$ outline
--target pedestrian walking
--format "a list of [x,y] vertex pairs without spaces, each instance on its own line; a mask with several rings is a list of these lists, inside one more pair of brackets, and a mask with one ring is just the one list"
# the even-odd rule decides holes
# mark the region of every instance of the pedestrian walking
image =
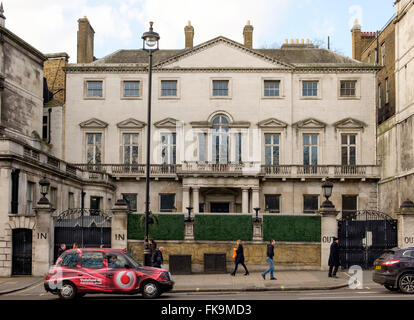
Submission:
[[273,259],[274,255],[274,246],[276,243],[276,242],[273,238],[268,245],[267,243],[267,255],[266,260],[269,265],[268,269],[265,270],[262,274],[263,279],[266,279],[266,277],[265,277],[267,273],[270,273],[270,280],[277,280],[274,276],[274,263]]
[[155,251],[152,257],[151,264],[152,262],[152,267],[161,268],[161,266],[163,263],[163,253],[164,249],[165,248],[161,247],[159,249],[155,249]]
[[157,245],[153,238],[150,238],[148,241],[149,246],[150,250],[151,258],[157,248]]
[[66,251],[66,244],[62,243],[59,248],[58,251],[58,257],[60,257],[63,252]]
[[73,247],[71,248],[75,249],[79,248],[78,244],[75,242],[73,243]]
[[336,275],[340,265],[339,249],[339,245],[338,243],[339,241],[337,237],[333,237],[333,242],[330,247],[330,254],[328,263],[329,267],[329,270],[328,277],[338,278]]
[[240,264],[244,267],[245,271],[245,276],[249,275],[249,272],[244,262],[245,260],[242,242],[239,238],[236,243],[237,243],[236,257],[235,262],[235,268],[233,272],[230,274],[233,276],[235,276],[239,264]]

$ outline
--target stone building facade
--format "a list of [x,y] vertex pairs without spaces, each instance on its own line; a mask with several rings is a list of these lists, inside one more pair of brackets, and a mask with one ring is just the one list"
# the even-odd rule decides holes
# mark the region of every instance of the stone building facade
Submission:
[[[185,212],[190,204],[195,212],[254,213],[253,208],[260,207],[263,211],[287,214],[315,213],[322,200],[320,184],[327,176],[335,180],[334,202],[340,210],[356,210],[360,208],[377,209],[376,183],[381,176],[376,162],[375,137],[375,92],[377,67],[356,61],[309,44],[286,44],[279,50],[250,49],[253,28],[249,23],[244,30],[245,45],[223,37],[219,37],[193,47],[190,40],[186,38],[186,49],[162,50],[154,52],[151,161],[152,166],[151,207],[152,212],[169,211]],[[116,198],[129,197],[133,201],[136,212],[144,212],[144,167],[146,155],[147,69],[147,53],[142,50],[120,50],[103,58],[87,63],[69,64],[65,69],[67,75],[65,160],[82,169],[93,169],[110,175],[117,183]],[[195,29],[185,28],[186,37],[192,37]]]
[[[49,140],[43,136],[43,118],[46,109],[62,108],[64,101],[64,94],[57,98],[56,106],[44,105],[51,97],[45,94],[44,63],[46,71],[45,76],[50,79],[57,76],[61,79],[55,82],[56,86],[49,85],[49,89],[64,86],[65,76],[60,74],[61,69],[53,67],[55,56],[46,56],[6,28],[4,14],[1,6],[0,25],[1,42],[0,47],[0,213],[0,276],[9,276],[13,274],[23,274],[44,275],[53,260],[54,243],[53,239],[54,235],[53,220],[55,216],[72,206],[80,207],[82,192],[86,194],[99,192],[110,198],[115,189],[114,185],[106,181],[88,183],[89,179],[88,174],[76,169],[60,159],[59,146],[54,139]],[[50,183],[49,197],[51,204],[43,208],[37,204],[41,196],[39,182],[43,178],[47,178]],[[61,140],[61,134],[63,114],[55,111],[52,114],[56,120],[52,131],[57,141]],[[67,57],[63,56],[62,62],[67,62]],[[60,122],[60,130],[56,125]]]
[[384,131],[383,147],[383,152],[388,158],[382,179],[379,185],[380,201],[380,207],[392,212],[399,208],[402,203],[407,199],[414,199],[414,194],[412,189],[413,179],[414,159],[413,130],[414,98],[414,65],[413,61],[414,53],[414,37],[412,31],[414,27],[414,10],[412,1],[404,0],[399,0],[395,2],[396,10],[396,15],[393,22],[395,26],[395,67],[396,109],[395,116],[389,120],[385,127],[380,127],[380,133]]

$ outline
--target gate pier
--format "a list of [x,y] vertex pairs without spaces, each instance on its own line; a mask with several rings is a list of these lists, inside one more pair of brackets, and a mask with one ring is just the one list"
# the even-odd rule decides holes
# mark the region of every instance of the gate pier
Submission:
[[34,247],[33,276],[44,276],[48,271],[49,267],[53,262],[52,244],[53,244],[51,232],[52,224],[52,220],[51,215],[54,210],[50,203],[46,204],[40,204],[38,203],[34,210],[36,214],[36,223],[35,234],[33,238],[34,242],[33,249]]
[[335,211],[335,207],[321,207],[321,210],[318,211],[321,216],[321,270],[328,270],[329,268],[328,264],[330,252],[330,247],[333,241],[333,237],[337,237],[338,233],[337,218],[339,211]]
[[397,211],[398,223],[398,246],[403,247],[408,247],[406,246],[414,247],[414,204],[411,200],[407,200],[402,203],[399,211]]

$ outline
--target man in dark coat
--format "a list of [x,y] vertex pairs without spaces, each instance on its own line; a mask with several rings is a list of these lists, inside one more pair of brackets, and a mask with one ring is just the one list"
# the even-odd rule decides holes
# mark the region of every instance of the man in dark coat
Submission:
[[66,244],[62,243],[59,248],[58,251],[58,258],[65,250],[66,252]]
[[152,265],[152,267],[161,268],[161,266],[163,263],[163,257],[162,253],[164,250],[163,246],[158,249],[155,249],[155,250],[152,257],[151,261]]
[[151,255],[152,257],[157,247],[157,245],[153,238],[150,238],[148,241],[149,246]]
[[338,278],[336,274],[340,265],[339,250],[338,238],[337,237],[333,237],[333,242],[330,247],[330,254],[328,263],[329,267],[329,270],[328,277]]
[[276,243],[276,242],[273,238],[268,245],[267,243],[267,254],[266,261],[268,262],[269,266],[269,268],[264,272],[262,274],[263,279],[265,279],[266,274],[270,272],[270,280],[276,280],[276,278],[274,276],[274,264],[273,260],[274,254],[274,246]]
[[237,240],[237,242],[236,242],[238,246],[236,251],[235,268],[233,272],[230,274],[233,276],[235,276],[236,272],[237,272],[238,264],[240,264],[244,267],[245,271],[245,276],[249,275],[249,272],[247,268],[244,263],[244,254],[243,250],[242,241],[241,240]]

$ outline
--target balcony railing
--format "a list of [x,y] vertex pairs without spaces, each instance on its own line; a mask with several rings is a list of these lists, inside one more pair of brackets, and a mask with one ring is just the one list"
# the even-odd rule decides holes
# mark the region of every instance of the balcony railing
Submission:
[[185,162],[179,169],[178,173],[183,174],[202,174],[225,175],[230,175],[234,174],[239,175],[243,175],[260,174],[261,171],[259,163],[252,162],[238,163],[221,163],[199,162]]
[[[125,176],[144,177],[146,174],[146,164],[73,164],[71,165],[83,171],[102,174],[109,174],[113,176]],[[151,164],[150,167],[150,176],[171,176],[175,177],[178,169],[182,165],[172,164]]]
[[262,165],[262,172],[265,177],[286,178],[294,178],[319,177],[323,178],[327,177],[338,178],[348,178],[352,177],[357,178],[380,178],[380,167],[372,165],[355,165],[351,166],[333,165],[306,166],[300,165]]
[[[269,178],[326,178],[326,177],[343,179],[349,178],[366,179],[364,178],[380,179],[380,167],[372,165],[349,166],[333,165],[306,166],[302,165],[263,165],[255,162],[218,164],[214,163],[200,162],[185,162],[182,164],[151,164],[150,169],[150,173],[151,177],[163,177],[174,178],[187,175],[238,176],[242,175],[259,176]],[[84,172],[91,179],[103,175],[109,175],[115,177],[145,177],[146,173],[146,164],[71,164],[69,168],[75,168]]]

